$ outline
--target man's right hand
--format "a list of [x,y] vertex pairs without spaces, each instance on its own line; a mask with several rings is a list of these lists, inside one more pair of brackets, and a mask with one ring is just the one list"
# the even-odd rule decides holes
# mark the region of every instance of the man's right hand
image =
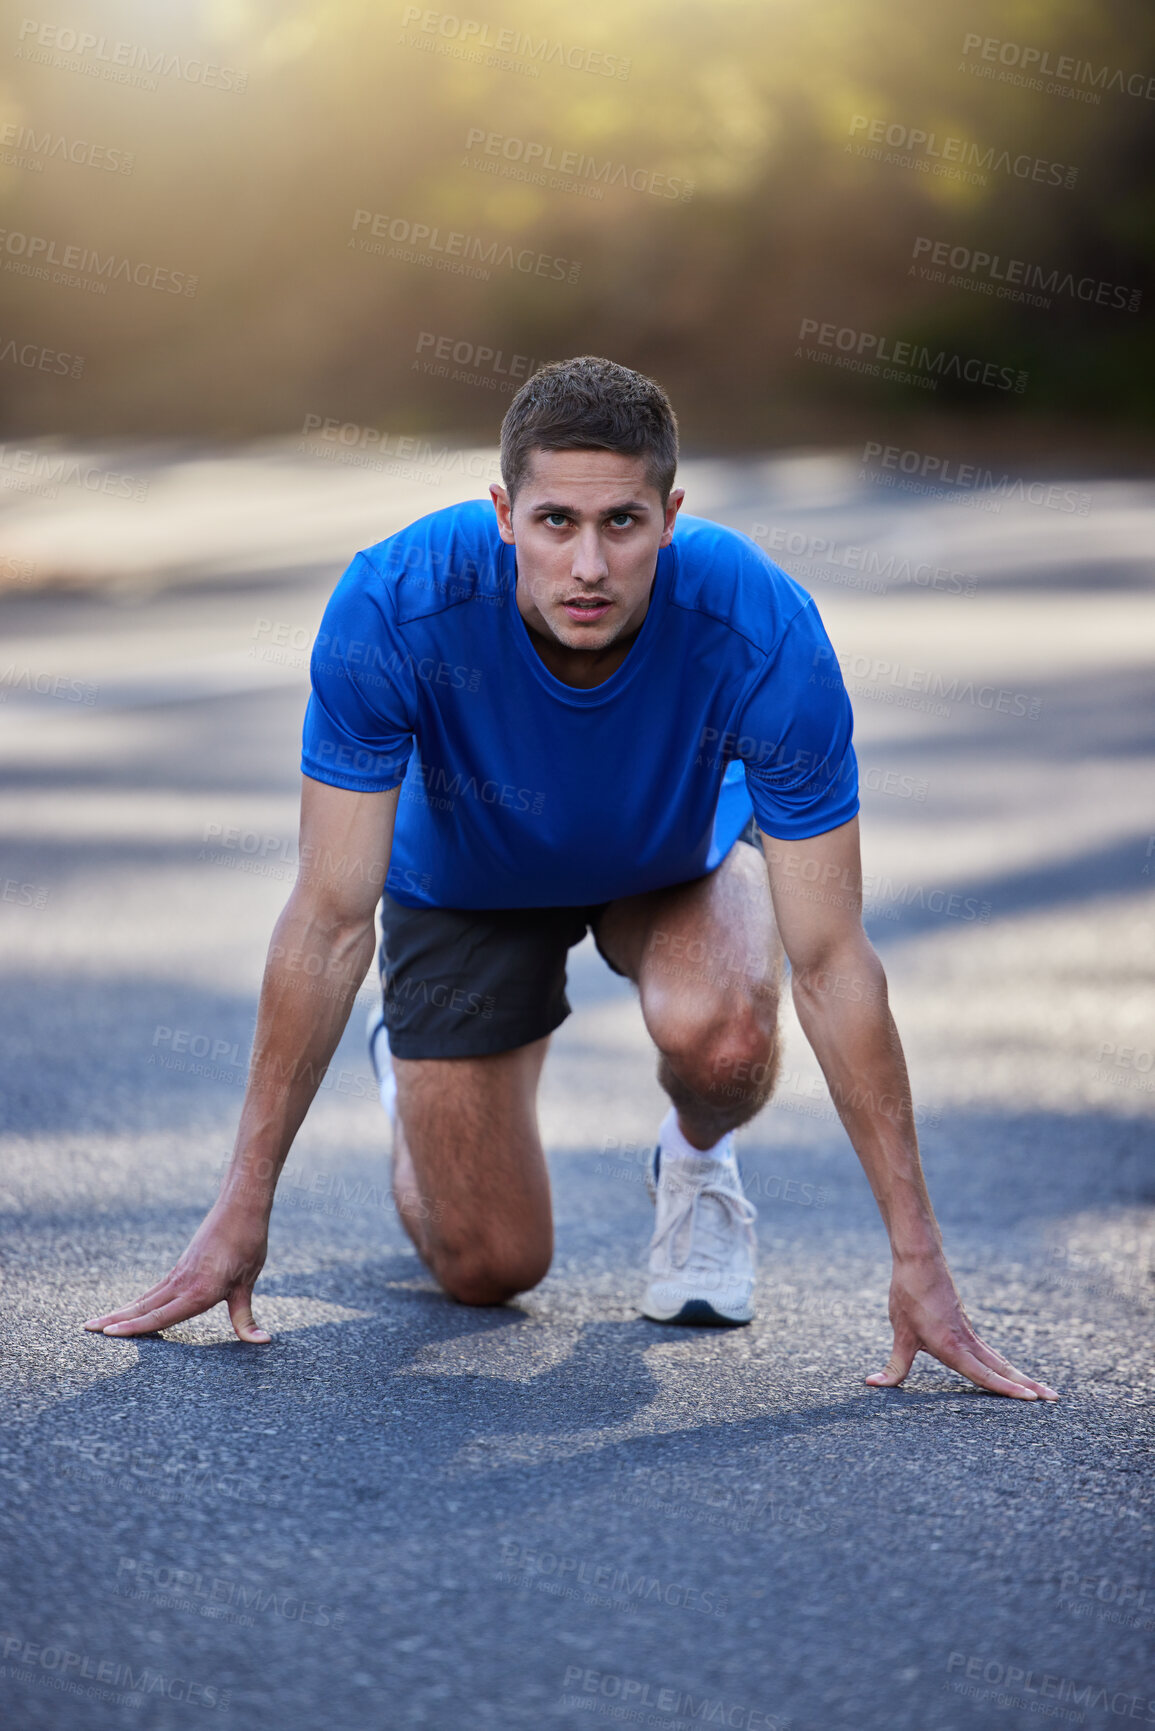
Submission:
[[118,1311],[87,1320],[84,1328],[117,1337],[154,1333],[205,1312],[224,1299],[227,1304],[234,1329],[239,1339],[254,1344],[270,1343],[272,1337],[255,1323],[251,1309],[253,1288],[267,1255],[268,1221],[218,1201],[210,1211],[171,1272],[135,1302]]
[[156,1332],[227,1302],[234,1330],[242,1341],[266,1344],[272,1337],[254,1322],[251,1306],[253,1288],[267,1255],[268,1222],[279,1172],[340,1039],[374,951],[374,910],[387,876],[400,786],[378,793],[355,793],[302,777],[299,876],[274,931],[263,978],[252,1056],[233,1160],[218,1199],[170,1274],[128,1307],[87,1321],[85,1327],[117,1338]]

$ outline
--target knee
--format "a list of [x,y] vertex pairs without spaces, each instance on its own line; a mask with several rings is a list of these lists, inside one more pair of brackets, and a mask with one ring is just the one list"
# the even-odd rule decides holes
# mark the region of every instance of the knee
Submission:
[[738,1085],[743,1092],[770,1096],[778,1064],[777,1019],[774,1000],[764,1003],[741,994],[730,1003],[712,1005],[684,1005],[662,1019],[661,1025],[653,1032],[658,1049],[683,1083],[704,1098]]
[[474,1238],[458,1245],[440,1245],[432,1258],[434,1274],[447,1294],[463,1304],[478,1306],[499,1305],[537,1285],[548,1271],[552,1257],[552,1243],[521,1246],[500,1246]]

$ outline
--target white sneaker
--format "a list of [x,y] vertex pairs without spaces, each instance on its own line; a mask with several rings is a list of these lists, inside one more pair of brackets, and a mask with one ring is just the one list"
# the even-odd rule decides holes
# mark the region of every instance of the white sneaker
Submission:
[[649,1320],[699,1326],[736,1326],[752,1321],[756,1252],[753,1225],[757,1211],[744,1194],[731,1140],[725,1157],[696,1160],[683,1157],[662,1162],[660,1146],[655,1150],[646,1179],[657,1208],[655,1228],[649,1251],[649,1282],[641,1310]]
[[369,1054],[377,1084],[379,1097],[382,1107],[392,1124],[395,1120],[396,1104],[396,1078],[392,1065],[383,1008],[380,1004],[370,1007],[366,1028]]

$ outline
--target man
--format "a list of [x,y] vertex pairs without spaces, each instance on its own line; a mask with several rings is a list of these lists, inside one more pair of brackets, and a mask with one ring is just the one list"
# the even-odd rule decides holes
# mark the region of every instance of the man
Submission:
[[395,1108],[393,1187],[400,1215],[422,1258],[448,1294],[467,1304],[498,1304],[543,1279],[553,1254],[549,1183],[536,1120],[536,1091],[550,1033],[566,1017],[565,954],[590,928],[606,963],[635,983],[669,1105],[649,1173],[657,1207],[643,1312],[653,1321],[736,1326],[753,1317],[754,1211],[743,1193],[731,1138],[770,1098],[777,1059],[777,998],[783,949],[790,963],[794,1004],[882,1212],[893,1250],[891,1361],[867,1382],[898,1385],[921,1347],[984,1388],[1029,1400],[1058,1396],[1012,1367],[974,1334],[952,1283],[920,1167],[909,1086],[881,966],[862,930],[857,787],[849,703],[813,601],[743,535],[678,514],[676,419],[655,382],[595,356],[547,366],[515,396],[502,426],[502,486],[491,497],[434,513],[354,559],[330,601],[315,648],[302,763],[301,872],[271,944],[235,1152],[219,1198],[171,1274],[134,1304],[86,1325],[119,1336],[157,1331],[226,1300],[239,1338],[266,1342],[250,1310],[278,1174],[342,1031],[372,954],[379,897],[383,1004],[370,1036],[384,1103]]

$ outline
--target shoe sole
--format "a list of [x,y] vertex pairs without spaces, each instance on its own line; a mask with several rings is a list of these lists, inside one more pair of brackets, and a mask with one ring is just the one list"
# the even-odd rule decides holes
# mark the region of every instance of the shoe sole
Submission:
[[642,1314],[647,1320],[663,1325],[717,1328],[735,1328],[749,1325],[754,1319],[753,1314],[748,1317],[729,1317],[717,1311],[708,1301],[701,1299],[686,1300],[678,1312],[669,1316],[659,1316],[643,1310]]
[[[660,1325],[669,1325],[726,1329],[747,1326],[754,1320],[754,1313],[744,1317],[729,1317],[718,1311],[705,1299],[687,1300],[677,1313],[667,1316],[653,1314],[643,1309],[641,1313],[645,1319]],[[657,1149],[648,1160],[645,1172],[646,1187],[651,1202],[657,1203],[657,1183],[655,1172]],[[741,1179],[739,1167],[739,1184]]]

